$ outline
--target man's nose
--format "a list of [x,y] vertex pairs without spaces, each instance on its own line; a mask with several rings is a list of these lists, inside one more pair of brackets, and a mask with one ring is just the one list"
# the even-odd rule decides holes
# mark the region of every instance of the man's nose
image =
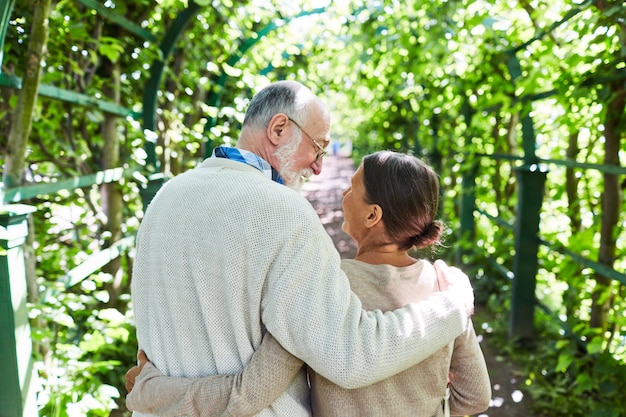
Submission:
[[323,158],[320,158],[312,164],[311,167],[315,176],[321,174],[322,170]]

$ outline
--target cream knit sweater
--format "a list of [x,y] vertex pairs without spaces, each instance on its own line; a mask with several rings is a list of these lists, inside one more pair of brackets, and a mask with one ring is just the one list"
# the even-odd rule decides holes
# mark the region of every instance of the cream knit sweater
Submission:
[[[357,388],[382,380],[425,359],[461,334],[468,322],[465,312],[447,292],[436,294],[428,301],[390,312],[365,312],[340,268],[339,256],[312,207],[300,194],[268,179],[257,169],[239,162],[210,158],[198,167],[172,179],[159,191],[148,208],[138,233],[136,258],[133,270],[132,295],[139,344],[158,369],[171,376],[194,377],[239,373],[261,341],[264,327],[291,353],[333,382],[346,388]],[[305,371],[301,370],[281,396],[258,416],[311,416],[309,392]]]

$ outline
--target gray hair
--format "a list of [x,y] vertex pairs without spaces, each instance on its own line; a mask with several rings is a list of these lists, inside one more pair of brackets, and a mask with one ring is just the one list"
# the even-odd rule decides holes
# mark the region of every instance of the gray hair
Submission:
[[312,93],[304,87],[298,88],[296,83],[290,83],[278,82],[270,85],[261,90],[258,94],[253,97],[244,118],[243,125],[257,128],[267,127],[272,117],[279,113],[283,113],[292,118],[298,123],[304,124],[308,114],[309,106],[313,101],[314,97]]

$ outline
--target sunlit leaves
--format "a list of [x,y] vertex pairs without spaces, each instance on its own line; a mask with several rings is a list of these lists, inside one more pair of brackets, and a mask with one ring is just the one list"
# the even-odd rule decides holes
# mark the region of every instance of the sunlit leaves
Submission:
[[569,367],[573,360],[573,357],[571,353],[567,351],[563,351],[559,356],[558,361],[556,368],[556,371],[561,372],[562,372],[566,371],[568,367]]
[[114,38],[108,37],[102,37],[98,46],[98,52],[102,55],[107,57],[110,61],[115,62],[119,59],[120,55],[124,53],[125,47],[120,41]]

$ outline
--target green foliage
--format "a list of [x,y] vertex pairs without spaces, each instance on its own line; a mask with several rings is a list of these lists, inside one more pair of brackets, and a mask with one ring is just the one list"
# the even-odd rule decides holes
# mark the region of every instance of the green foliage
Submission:
[[[535,371],[531,372],[527,383],[537,409],[550,410],[550,415],[559,416],[620,416],[626,411],[622,398],[618,393],[623,389],[626,379],[626,365],[604,350],[602,337],[596,336],[585,344],[575,337],[568,340],[558,339],[558,334],[549,333],[544,336],[552,335],[559,342],[542,344],[536,354],[544,365],[539,369],[529,364]],[[549,364],[557,364],[552,369]],[[600,401],[603,406],[598,410]]]
[[39,358],[38,369],[42,387],[39,398],[41,416],[83,415],[88,416],[108,416],[111,410],[118,408],[118,403],[123,404],[125,370],[133,366],[137,343],[130,313],[122,314],[117,308],[103,308],[98,304],[107,296],[102,287],[102,280],[95,277],[82,282],[80,290],[68,292],[50,291],[42,302],[30,308],[33,321],[33,337]]
[[[626,305],[624,286],[615,282],[604,287],[600,300],[608,303],[606,329],[589,328],[597,274],[562,252],[562,248],[597,262],[603,217],[604,174],[596,170],[549,163],[539,239],[549,244],[540,246],[536,297],[551,313],[537,312],[535,350],[528,352],[506,341],[515,251],[515,222],[518,212],[518,166],[538,158],[600,165],[605,151],[607,106],[624,71],[624,9],[620,2],[572,3],[559,0],[520,3],[464,0],[419,2],[365,1],[330,3],[322,13],[294,18],[318,6],[312,2],[297,4],[238,1],[195,2],[202,7],[177,41],[158,86],[155,141],[159,172],[169,176],[193,167],[216,145],[235,143],[250,96],[273,79],[298,79],[313,89],[328,103],[333,117],[333,136],[358,162],[363,155],[383,148],[411,152],[431,162],[441,174],[441,216],[449,230],[439,256],[458,261],[473,279],[477,303],[488,307],[496,319],[490,324],[502,340],[501,349],[526,361],[527,383],[538,411],[548,415],[624,415],[618,392],[624,391]],[[100,188],[88,187],[25,202],[38,206],[34,215],[36,268],[42,299],[31,306],[38,372],[42,379],[40,416],[107,415],[115,408],[124,413],[123,374],[134,362],[136,347],[129,294],[132,253],[123,256],[119,273],[101,272],[68,289],[61,280],[92,253],[106,246],[110,233]],[[158,41],[150,42],[121,28],[79,2],[59,0],[50,17],[50,34],[42,83],[97,98],[112,85],[107,66],[115,62],[120,70],[119,105],[142,112],[146,83],[164,57],[160,42],[189,1],[113,1],[104,6],[151,32]],[[25,173],[27,181],[48,182],[98,172],[103,166],[105,113],[95,107],[40,97],[33,121]],[[17,1],[6,37],[2,71],[22,77],[32,9]],[[144,120],[118,119],[120,165],[125,168],[146,167]],[[139,172],[135,181],[123,180],[119,185],[124,200],[122,228],[124,235],[134,235],[143,215],[140,192],[150,172]],[[12,109],[17,101],[16,90],[1,87],[0,148],[4,159]],[[623,223],[613,231],[615,270],[625,270]],[[464,230],[462,198],[475,195],[472,230]],[[530,114],[536,141],[533,147],[524,147],[521,119]],[[624,138],[624,117],[613,132]],[[620,214],[626,210],[622,197]]]

